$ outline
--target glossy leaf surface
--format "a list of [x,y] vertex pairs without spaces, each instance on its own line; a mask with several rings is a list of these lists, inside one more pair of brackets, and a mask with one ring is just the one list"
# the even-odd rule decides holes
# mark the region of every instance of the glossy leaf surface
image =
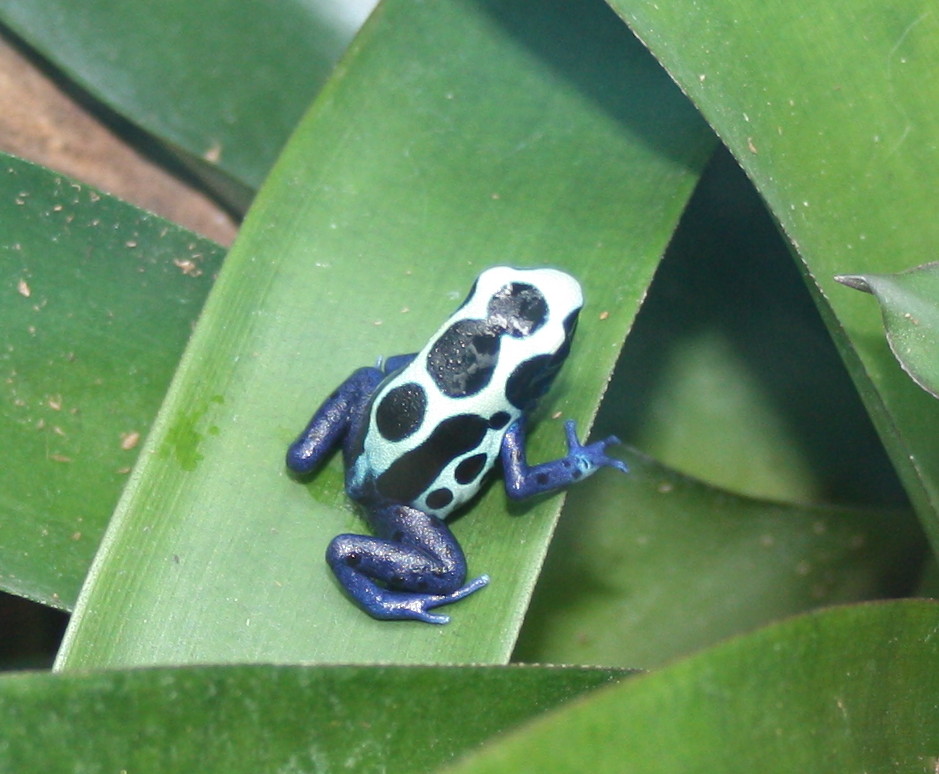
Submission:
[[467,773],[546,770],[554,772],[781,772],[805,771],[836,774],[846,771],[927,771],[935,767],[939,733],[935,712],[939,675],[934,667],[939,654],[939,640],[935,636],[939,607],[935,602],[910,601],[831,609],[779,624],[731,641],[653,673],[637,677],[540,718],[447,772]]
[[874,295],[881,306],[888,341],[893,352],[903,368],[917,384],[935,397],[939,397],[939,263],[931,263],[906,271],[888,275],[843,275],[835,278],[843,284]]
[[598,686],[615,681],[624,675],[614,670],[523,668],[394,668],[233,666],[100,672],[80,675],[23,674],[0,677],[0,767],[5,771],[193,771],[210,769],[233,774],[273,771],[307,772],[341,770],[414,773],[432,770],[504,730]]
[[491,662],[507,659],[561,500],[554,497],[507,514],[505,496],[495,485],[455,527],[474,573],[490,572],[492,586],[455,606],[449,626],[374,622],[347,602],[321,558],[331,537],[363,526],[344,494],[338,458],[305,487],[284,474],[283,451],[322,399],[354,369],[380,356],[416,350],[463,297],[479,270],[493,263],[546,264],[568,268],[582,281],[588,301],[572,356],[544,408],[529,448],[533,461],[561,453],[561,425],[548,419],[555,410],[585,422],[594,410],[624,335],[713,140],[679,92],[604,5],[597,3],[419,3],[401,0],[383,5],[362,31],[348,58],[295,135],[233,247],[147,448],[146,462],[137,468],[96,563],[60,660],[61,667],[202,661],[263,660]]
[[2,390],[0,433],[5,453],[0,475],[0,585],[3,590],[66,609],[71,607],[130,470],[163,396],[224,252],[219,246],[71,180],[5,155],[0,161],[0,282],[5,298],[0,307]]
[[679,6],[643,0],[610,0],[612,4],[680,84],[747,171],[800,255],[825,317],[935,547],[939,539],[939,404],[907,379],[884,343],[879,316],[864,299],[834,282],[836,273],[891,273],[931,259],[939,236],[935,180],[939,173],[939,145],[932,140],[939,132],[939,83],[931,76],[939,66],[939,20],[926,0],[895,0],[887,5],[870,1],[830,0],[808,12],[782,0],[708,1]]

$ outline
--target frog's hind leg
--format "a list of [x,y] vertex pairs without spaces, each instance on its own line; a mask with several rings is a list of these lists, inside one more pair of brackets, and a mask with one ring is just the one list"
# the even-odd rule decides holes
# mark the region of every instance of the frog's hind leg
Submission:
[[448,622],[449,616],[428,613],[432,609],[459,600],[488,584],[488,576],[482,576],[465,585],[466,563],[462,550],[444,521],[409,506],[391,505],[375,510],[370,519],[379,537],[348,534],[340,535],[331,542],[327,550],[327,560],[338,579],[353,599],[369,614],[378,619],[411,619],[440,624]]

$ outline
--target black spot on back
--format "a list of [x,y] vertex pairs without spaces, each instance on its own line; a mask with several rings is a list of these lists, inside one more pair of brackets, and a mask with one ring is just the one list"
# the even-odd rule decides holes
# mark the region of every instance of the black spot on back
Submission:
[[424,388],[413,382],[400,385],[388,391],[380,401],[376,409],[376,423],[379,433],[388,441],[400,441],[414,433],[423,422],[426,410],[427,400]]
[[510,419],[511,418],[507,411],[496,411],[489,419],[489,426],[493,429],[500,429],[506,426]]
[[510,283],[502,288],[493,295],[488,305],[489,320],[492,325],[514,337],[519,338],[531,335],[543,325],[547,317],[548,311],[547,304],[541,292],[532,285],[525,283]]
[[477,394],[489,384],[498,359],[500,347],[500,333],[485,321],[466,319],[455,322],[437,339],[427,356],[427,369],[439,389],[449,397],[461,397]]
[[484,454],[475,454],[471,457],[468,457],[459,464],[453,472],[453,476],[458,484],[469,484],[476,480],[483,471],[486,466],[486,460],[490,458]]
[[447,488],[439,488],[430,493],[426,499],[427,506],[432,509],[440,509],[450,504],[453,500],[453,494],[451,490]]
[[445,466],[452,460],[478,447],[488,431],[488,421],[476,415],[466,414],[451,417],[441,422],[423,443],[400,457],[377,478],[376,486],[381,496],[391,501],[406,504],[414,501],[438,477]]

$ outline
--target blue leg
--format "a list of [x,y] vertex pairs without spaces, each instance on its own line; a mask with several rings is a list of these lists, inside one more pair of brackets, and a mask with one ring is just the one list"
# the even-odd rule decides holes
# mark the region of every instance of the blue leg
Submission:
[[409,354],[404,354],[391,356],[380,362],[381,370],[387,375],[402,369],[413,361],[418,353],[411,353]]
[[366,612],[378,619],[413,619],[438,624],[448,623],[449,616],[428,613],[430,609],[455,602],[485,586],[489,579],[484,575],[465,585],[466,563],[460,546],[444,522],[417,509],[402,505],[390,505],[377,510],[370,519],[379,537],[347,534],[338,536],[328,546],[326,557],[335,574],[350,595]]
[[352,423],[363,413],[364,407],[378,385],[386,375],[377,368],[362,368],[355,371],[318,409],[305,429],[287,450],[286,465],[293,472],[303,475],[313,472],[325,458],[345,437]]
[[566,456],[557,460],[529,467],[526,460],[524,421],[519,419],[510,426],[503,440],[501,451],[501,460],[503,465],[506,491],[512,499],[519,499],[556,490],[588,477],[602,467],[612,467],[627,473],[629,467],[622,461],[605,455],[606,447],[621,443],[615,436],[585,446],[581,445],[576,436],[575,422],[571,420],[565,423],[568,451]]

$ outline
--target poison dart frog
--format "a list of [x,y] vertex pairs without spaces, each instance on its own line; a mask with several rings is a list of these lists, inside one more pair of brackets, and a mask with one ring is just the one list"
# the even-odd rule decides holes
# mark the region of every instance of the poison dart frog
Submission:
[[550,386],[568,354],[583,300],[579,282],[566,273],[548,268],[522,269],[498,266],[481,273],[464,301],[419,353],[396,356],[354,372],[329,396],[288,450],[285,464],[300,476],[311,474],[335,447],[342,445],[347,495],[362,505],[375,536],[343,534],[330,541],[325,557],[341,585],[361,608],[377,619],[414,619],[440,625],[450,617],[429,612],[474,593],[490,581],[486,574],[466,583],[467,560],[444,519],[478,492],[488,471],[500,463],[508,496],[513,499],[548,493],[583,479],[605,466],[627,472],[626,463],[605,455],[606,447],[620,442],[616,437],[581,446],[572,420],[566,423],[568,453],[560,459],[530,467],[526,459],[526,418]]

